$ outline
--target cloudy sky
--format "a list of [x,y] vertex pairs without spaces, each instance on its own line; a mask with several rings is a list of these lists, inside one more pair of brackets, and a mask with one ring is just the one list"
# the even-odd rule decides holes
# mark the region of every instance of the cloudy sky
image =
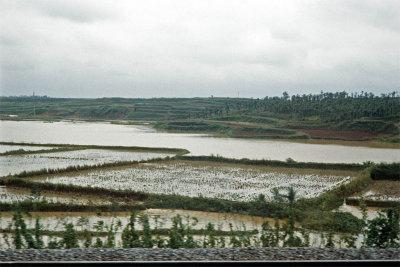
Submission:
[[278,95],[287,90],[291,94],[316,93],[322,91],[371,91],[377,94],[400,89],[400,0],[317,0],[313,1],[291,0],[261,1],[251,0],[242,1],[230,0],[92,0],[38,0],[32,1],[0,0],[0,95],[30,95],[33,91],[38,95],[46,95],[54,97],[190,97],[195,96],[260,97]]

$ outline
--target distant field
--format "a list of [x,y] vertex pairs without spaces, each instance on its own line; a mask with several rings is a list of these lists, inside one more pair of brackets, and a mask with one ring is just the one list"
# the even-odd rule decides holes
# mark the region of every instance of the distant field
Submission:
[[353,140],[372,139],[377,137],[377,135],[372,133],[360,131],[354,130],[356,131],[350,131],[328,130],[323,130],[303,129],[297,129],[297,130],[305,133],[313,137],[331,139],[333,138],[345,140]]
[[0,157],[0,176],[18,174],[24,171],[30,172],[31,171],[38,171],[42,169],[54,169],[65,168],[69,166],[86,165],[94,165],[125,161],[137,161],[146,160],[154,158],[164,158],[172,154],[139,152],[132,152],[101,149],[86,149],[84,150],[80,150],[65,152],[44,153],[38,154],[14,155],[4,156]]
[[378,180],[380,181],[373,181],[373,182],[363,193],[363,197],[366,199],[370,200],[395,201],[399,201],[400,203],[400,181],[382,180]]
[[26,188],[0,187],[0,203],[10,203],[27,201],[38,202],[56,203],[71,204],[75,204],[86,205],[91,204],[95,205],[104,204],[110,204],[112,199],[86,196],[74,194],[70,194],[57,192],[52,192],[40,191],[37,195],[33,194],[31,190]]
[[375,97],[371,94],[361,95],[350,95],[344,92],[314,94],[313,95],[270,97],[262,99],[240,98],[162,98],[140,99],[116,98],[86,99],[53,98],[43,97],[0,97],[0,119],[9,119],[13,120],[26,119],[53,120],[69,119],[90,120],[111,120],[117,123],[129,123],[151,122],[158,130],[173,131],[211,133],[228,137],[277,139],[311,139],[354,140],[358,141],[375,140],[394,144],[400,142],[398,120],[400,113],[399,96],[394,93]]

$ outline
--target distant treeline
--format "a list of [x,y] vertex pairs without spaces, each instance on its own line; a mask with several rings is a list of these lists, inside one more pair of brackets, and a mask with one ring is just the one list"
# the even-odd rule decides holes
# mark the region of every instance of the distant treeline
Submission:
[[346,92],[327,93],[321,92],[320,94],[296,95],[291,96],[285,91],[281,97],[266,97],[263,99],[228,99],[223,107],[211,108],[206,109],[200,114],[196,114],[196,117],[218,117],[229,116],[233,110],[238,111],[242,114],[251,113],[252,115],[267,116],[282,118],[301,119],[316,116],[325,121],[329,121],[338,122],[346,120],[353,120],[365,117],[368,118],[399,118],[400,114],[400,97],[398,92],[394,92],[377,96],[372,93],[363,92],[350,94]]
[[364,92],[359,93],[335,92],[322,92],[318,94],[289,95],[286,91],[281,97],[266,97],[262,99],[242,98],[160,98],[144,99],[109,98],[95,99],[76,99],[41,97],[0,97],[0,115],[16,114],[22,116],[32,117],[37,116],[57,118],[73,117],[77,118],[96,119],[152,120],[156,121],[199,118],[216,118],[249,114],[261,117],[273,117],[287,119],[301,119],[315,116],[324,121],[338,122],[346,120],[353,120],[363,118],[370,118],[395,120],[400,114],[400,97],[398,92],[393,92],[376,96],[372,93]]

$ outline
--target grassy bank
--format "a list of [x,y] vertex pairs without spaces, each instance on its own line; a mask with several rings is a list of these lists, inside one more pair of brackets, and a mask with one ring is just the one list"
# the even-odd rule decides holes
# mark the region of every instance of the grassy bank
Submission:
[[86,149],[102,149],[119,150],[123,151],[142,152],[152,152],[167,153],[171,153],[181,155],[189,153],[189,151],[185,149],[173,148],[142,147],[134,146],[114,146],[92,145],[86,145],[64,144],[36,144],[30,143],[10,142],[0,142],[0,145],[11,145],[30,146],[34,146],[57,147],[63,148]]
[[[86,205],[71,203],[49,202],[43,201],[39,202],[29,201],[17,202],[20,209],[26,212],[113,212],[124,211],[128,212],[134,210],[144,210],[147,208],[141,204],[132,204],[116,203],[113,205]],[[0,202],[0,212],[6,212],[11,211],[15,209],[15,203],[6,203]]]
[[18,155],[35,154],[46,153],[65,152],[70,151],[81,150],[84,148],[72,147],[62,147],[58,148],[49,149],[33,150],[33,151],[21,149],[8,151],[3,153],[0,153],[0,156]]
[[290,168],[297,168],[318,169],[339,170],[360,171],[368,167],[368,165],[360,164],[352,163],[354,164],[342,163],[326,163],[304,162],[298,162],[288,159],[287,161],[269,160],[253,160],[244,158],[240,159],[227,158],[219,156],[177,156],[178,159],[193,161],[205,161],[225,163],[244,164],[248,165],[265,166],[281,167]]
[[[399,201],[395,201],[377,200],[373,200],[363,199],[364,203],[369,207],[387,208],[389,207],[398,209],[400,212],[400,203]],[[346,204],[354,206],[359,206],[360,204],[360,199],[354,198],[347,198],[346,200]]]

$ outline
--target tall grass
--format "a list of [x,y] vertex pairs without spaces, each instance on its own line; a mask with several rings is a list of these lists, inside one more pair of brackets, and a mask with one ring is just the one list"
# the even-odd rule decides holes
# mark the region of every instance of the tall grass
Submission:
[[225,163],[244,164],[248,165],[269,166],[279,167],[294,168],[300,168],[336,170],[340,170],[359,171],[364,169],[368,166],[362,164],[352,163],[327,163],[305,162],[288,161],[268,160],[253,160],[245,158],[240,159],[228,158],[217,156],[212,155],[210,156],[178,156],[175,158],[180,159],[194,161],[207,161]]
[[175,148],[165,148],[149,147],[127,146],[115,146],[93,145],[86,145],[64,144],[37,144],[33,143],[13,142],[0,142],[0,145],[11,145],[30,146],[34,146],[57,147],[63,147],[81,149],[104,149],[121,150],[134,151],[141,152],[139,151],[152,152],[157,152],[172,153],[181,155],[189,153],[189,151],[185,149]]

